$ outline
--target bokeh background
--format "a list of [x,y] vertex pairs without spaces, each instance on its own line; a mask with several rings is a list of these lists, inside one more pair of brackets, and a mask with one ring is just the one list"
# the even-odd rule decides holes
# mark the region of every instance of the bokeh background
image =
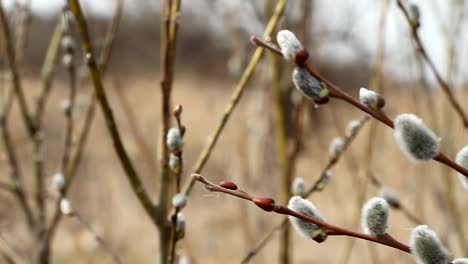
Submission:
[[[391,117],[408,112],[418,114],[441,138],[441,148],[450,157],[468,143],[468,135],[430,70],[414,48],[407,22],[393,0],[289,1],[278,29],[289,28],[305,42],[311,56],[309,62],[324,76],[356,97],[359,88],[377,85],[387,101],[385,110]],[[251,34],[261,35],[268,19],[265,13],[266,0],[251,1],[243,0],[182,0],[172,103],[182,105],[184,109],[182,120],[187,128],[184,149],[185,165],[183,179],[187,179],[194,163],[220,119],[233,90],[255,47],[248,42]],[[311,199],[331,223],[359,231],[360,197],[370,198],[379,192],[364,177],[370,171],[397,194],[407,209],[436,231],[454,257],[468,256],[468,224],[465,217],[468,210],[466,193],[453,171],[435,162],[413,163],[404,157],[393,140],[392,131],[377,123],[375,135],[371,137],[370,123],[364,127],[342,159],[334,168],[331,181],[324,191],[312,195]],[[157,146],[161,100],[160,95],[160,47],[161,1],[127,0],[124,4],[124,15],[118,30],[105,84],[125,144],[152,197],[156,200],[159,189]],[[115,153],[99,110],[69,197],[74,206],[125,263],[158,263],[158,232],[135,199]],[[274,110],[269,61],[265,55],[217,145],[203,173],[211,181],[230,180],[237,182],[245,190],[258,196],[278,197],[280,179],[275,139]],[[187,256],[194,263],[239,263],[251,248],[283,218],[278,215],[268,214],[244,202],[225,195],[209,193],[198,184],[190,196],[185,213],[187,231],[177,250],[179,255]],[[417,0],[421,15],[420,34],[430,56],[466,112],[468,96],[468,3],[463,0]],[[362,117],[363,113],[342,102],[332,101],[317,108],[309,101],[303,114],[303,135],[299,154],[295,161],[296,175],[312,185],[329,160],[328,145],[335,136],[343,136],[348,121]],[[343,237],[332,237],[322,244],[303,239],[294,233],[291,250],[293,263],[379,263],[414,263],[412,257],[389,248]],[[28,40],[20,68],[28,101],[32,104],[40,91],[40,71],[49,41],[63,5],[62,1],[31,0],[32,15]],[[78,222],[68,218],[62,221],[53,244],[53,263],[113,263],[109,257]],[[68,94],[67,74],[60,64],[56,71],[51,98],[46,109],[44,133],[44,154],[46,175],[50,178],[59,168],[65,121],[60,105]],[[28,253],[33,246],[16,202],[9,193],[0,191],[0,247],[19,256],[22,261],[29,264]],[[115,3],[110,0],[81,1],[86,12],[95,49],[99,52]],[[28,188],[33,189],[32,150],[16,104],[10,126]],[[281,80],[285,105],[293,105],[286,113],[286,131],[291,134],[292,107],[299,101],[300,95],[292,86],[290,66],[283,62]],[[80,78],[76,111],[77,123],[81,124],[92,90],[83,61],[78,57]],[[398,211],[391,211],[389,233],[406,244],[411,229],[417,224]],[[250,263],[279,263],[278,234]],[[3,42],[0,38],[0,93],[3,97],[12,84]],[[13,30],[25,1],[3,0]],[[2,148],[0,181],[9,183],[8,166]]]

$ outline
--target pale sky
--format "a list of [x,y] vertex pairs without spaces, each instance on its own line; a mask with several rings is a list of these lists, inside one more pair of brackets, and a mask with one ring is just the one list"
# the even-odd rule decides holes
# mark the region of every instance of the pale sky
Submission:
[[[375,51],[377,29],[380,12],[381,1],[371,0],[315,0],[315,20],[313,21],[315,28],[321,28],[333,30],[348,26],[351,20],[354,27],[350,28],[352,34],[364,48],[371,52]],[[449,13],[449,0],[413,0],[421,9],[421,27],[420,31],[422,39],[440,71],[445,75],[447,60],[446,38],[442,32],[441,25],[447,26],[450,20],[454,15]],[[222,32],[224,28],[224,21],[225,14],[242,7],[240,22],[247,34],[259,34],[262,30],[262,24],[256,19],[251,7],[251,0],[195,0],[183,1],[182,13],[187,12],[199,16],[204,19],[208,18],[214,32]],[[396,6],[395,0],[390,0],[390,6],[387,24],[387,48],[386,52],[387,60],[387,69],[397,74],[400,79],[414,78],[414,71],[409,70],[408,54],[412,52],[412,45],[410,41],[408,27],[401,12]],[[458,44],[459,50],[458,62],[463,73],[456,82],[467,81],[468,71],[467,63],[468,55],[468,19],[465,19],[464,24]],[[161,0],[125,0],[125,10],[129,16],[137,19],[139,14],[144,11],[148,13],[148,7],[152,8],[155,13],[161,4]],[[81,2],[87,11],[98,16],[111,16],[115,0],[82,0]],[[59,12],[64,2],[63,0],[31,0],[33,10],[36,15],[49,16]],[[356,55],[345,43],[326,43],[321,50],[321,54],[328,56],[339,56],[343,59],[353,60]],[[14,2],[25,2],[26,0],[2,0],[7,9],[11,8]],[[465,4],[465,13],[468,17],[468,4]],[[426,76],[433,76],[429,72]]]

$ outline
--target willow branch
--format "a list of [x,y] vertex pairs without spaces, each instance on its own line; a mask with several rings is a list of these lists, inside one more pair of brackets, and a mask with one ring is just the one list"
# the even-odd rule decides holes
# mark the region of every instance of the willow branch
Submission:
[[150,218],[154,220],[154,206],[149,196],[143,187],[143,185],[132,163],[122,142],[107,96],[103,86],[101,75],[94,57],[94,54],[85,18],[78,0],[69,0],[68,2],[71,10],[75,16],[81,37],[82,50],[86,57],[87,67],[93,83],[96,97],[103,113],[107,128],[112,139],[114,147],[123,168],[131,185],[132,189]]
[[[330,92],[330,97],[339,99],[344,101],[354,106],[364,112],[368,114],[378,121],[384,124],[393,129],[394,127],[393,121],[382,111],[378,109],[373,109],[366,106],[359,101],[348,94],[328,80],[316,72],[306,63],[298,65],[304,68],[313,76],[317,79],[322,82],[326,85]],[[448,166],[467,177],[468,177],[468,169],[467,169],[453,161],[444,154],[440,152],[432,159]],[[271,51],[280,56],[282,56],[281,52],[277,46],[269,42],[264,41],[259,39],[255,37],[252,37],[252,41],[255,45],[267,48]]]
[[[206,189],[212,192],[219,192],[228,194],[246,200],[251,201],[264,210],[268,212],[273,212],[280,214],[296,217],[300,219],[314,224],[322,228],[331,236],[346,236],[369,241],[383,245],[411,254],[410,248],[406,245],[396,240],[387,233],[383,235],[374,237],[366,234],[357,232],[336,226],[316,219],[301,213],[292,210],[282,205],[276,203],[270,198],[256,198],[241,190],[233,190],[225,188],[210,182],[198,174],[193,174],[192,176],[195,180],[204,184]],[[263,200],[267,200],[268,199],[272,202],[267,205]]]
[[455,97],[449,84],[442,76],[437,69],[433,61],[429,56],[421,39],[419,35],[419,24],[413,23],[410,15],[408,11],[404,6],[401,0],[397,0],[398,7],[404,15],[408,23],[411,28],[411,34],[414,41],[416,50],[419,52],[429,66],[435,77],[437,81],[446,95],[450,103],[459,116],[465,128],[468,128],[468,117],[466,113]]

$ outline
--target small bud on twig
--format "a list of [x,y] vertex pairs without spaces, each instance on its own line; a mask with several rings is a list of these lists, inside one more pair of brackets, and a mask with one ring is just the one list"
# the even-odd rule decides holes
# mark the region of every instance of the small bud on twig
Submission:
[[168,147],[171,151],[181,151],[183,146],[183,140],[181,136],[180,130],[177,128],[170,128],[168,131],[167,136],[166,143]]
[[304,49],[302,45],[295,35],[291,31],[287,30],[282,30],[277,33],[277,41],[283,55],[283,56],[287,61],[295,63],[296,59],[296,53]]
[[392,207],[396,209],[400,208],[402,206],[398,197],[393,191],[386,187],[382,187],[379,192],[379,196],[383,199]]
[[301,177],[297,177],[293,180],[292,184],[291,189],[293,195],[295,196],[299,196],[303,197],[306,191],[306,186],[303,178]]
[[331,180],[331,178],[332,174],[330,170],[326,170],[321,176],[316,186],[316,191],[322,191],[328,184]]
[[186,222],[184,214],[182,212],[178,212],[177,215],[176,230],[177,238],[179,239],[183,238],[185,234],[185,230]]
[[380,109],[385,105],[385,101],[383,97],[373,91],[369,90],[365,88],[360,88],[359,94],[359,98],[361,102],[362,103],[368,107],[374,109]]
[[222,181],[219,183],[219,187],[220,186],[224,188],[232,190],[236,190],[238,189],[237,185],[233,182],[227,181]]
[[181,168],[180,158],[172,153],[170,153],[169,158],[169,167],[173,173],[179,173]]
[[387,226],[389,212],[388,214],[388,206],[387,202],[383,199],[378,197],[374,197],[365,203],[362,209],[361,223],[364,230],[366,234],[373,236],[379,236],[385,234]]
[[412,230],[410,237],[410,246],[412,254],[415,256],[417,263],[422,264],[439,264],[448,262],[448,255],[447,251],[441,243],[437,236],[437,234],[433,231],[426,225],[420,225]]
[[71,35],[66,35],[62,37],[61,43],[62,49],[67,53],[73,54],[75,49],[75,43]]
[[394,136],[402,152],[409,158],[416,161],[424,161],[432,159],[438,154],[439,150],[438,141],[434,132],[427,127],[420,118],[412,114],[403,114],[394,119]]
[[269,198],[254,198],[252,201],[259,207],[264,210],[268,212],[270,212],[274,210],[275,206],[275,202],[273,199]]
[[178,193],[174,195],[172,199],[172,205],[177,209],[181,209],[185,207],[187,202],[187,198],[186,198],[185,194],[181,193]]
[[346,128],[345,133],[346,137],[350,137],[355,135],[357,132],[357,131],[361,124],[359,120],[351,120],[348,124]]
[[66,198],[62,198],[60,201],[59,208],[60,206],[60,212],[64,215],[72,215],[73,213],[73,208],[70,201]]
[[329,90],[325,87],[323,83],[320,82],[314,77],[305,69],[301,67],[294,67],[292,78],[296,88],[305,96],[313,100],[318,103],[325,103],[324,100],[328,99]]
[[420,17],[421,15],[419,7],[415,3],[411,3],[409,6],[410,21],[413,27],[417,28],[416,29],[420,27]]
[[344,140],[340,137],[335,137],[331,142],[329,146],[329,152],[332,158],[334,158],[340,155],[344,150]]
[[[456,162],[457,163],[463,167],[468,169],[468,146],[466,146],[460,150],[456,156],[455,160]],[[462,185],[464,188],[464,189],[468,190],[468,178],[463,175],[464,174],[458,173],[458,176]]]
[[64,173],[58,172],[52,176],[50,184],[50,187],[52,191],[58,194],[62,192],[64,189],[66,185],[66,180],[63,174]]
[[[292,216],[289,216],[288,218],[295,229],[299,234],[305,238],[313,239],[322,238],[320,242],[325,240],[327,235],[325,230],[314,224]],[[288,204],[288,208],[297,212],[301,213],[319,220],[323,222],[324,218],[321,214],[311,202],[298,196],[295,196],[290,199]]]

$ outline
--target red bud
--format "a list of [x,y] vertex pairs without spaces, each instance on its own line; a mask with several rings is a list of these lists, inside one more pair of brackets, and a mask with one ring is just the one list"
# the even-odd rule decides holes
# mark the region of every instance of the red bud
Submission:
[[323,233],[324,234],[321,234],[313,238],[313,240],[317,242],[317,243],[321,243],[325,241],[327,238],[328,237],[327,234]]
[[233,190],[237,190],[238,188],[236,184],[232,182],[228,181],[223,181],[219,183],[219,187],[220,186],[227,189]]
[[329,102],[329,98],[330,97],[327,96],[323,97],[318,100],[314,100],[315,103],[318,104],[325,104]]
[[269,212],[273,211],[275,207],[275,202],[273,199],[269,198],[254,198],[253,201],[257,206],[266,211]]
[[295,60],[296,64],[300,65],[304,65],[307,60],[309,56],[308,51],[304,49],[299,49],[295,54]]
[[385,104],[385,100],[383,96],[379,95],[377,97],[377,105],[376,105],[378,109],[379,109],[383,108]]

